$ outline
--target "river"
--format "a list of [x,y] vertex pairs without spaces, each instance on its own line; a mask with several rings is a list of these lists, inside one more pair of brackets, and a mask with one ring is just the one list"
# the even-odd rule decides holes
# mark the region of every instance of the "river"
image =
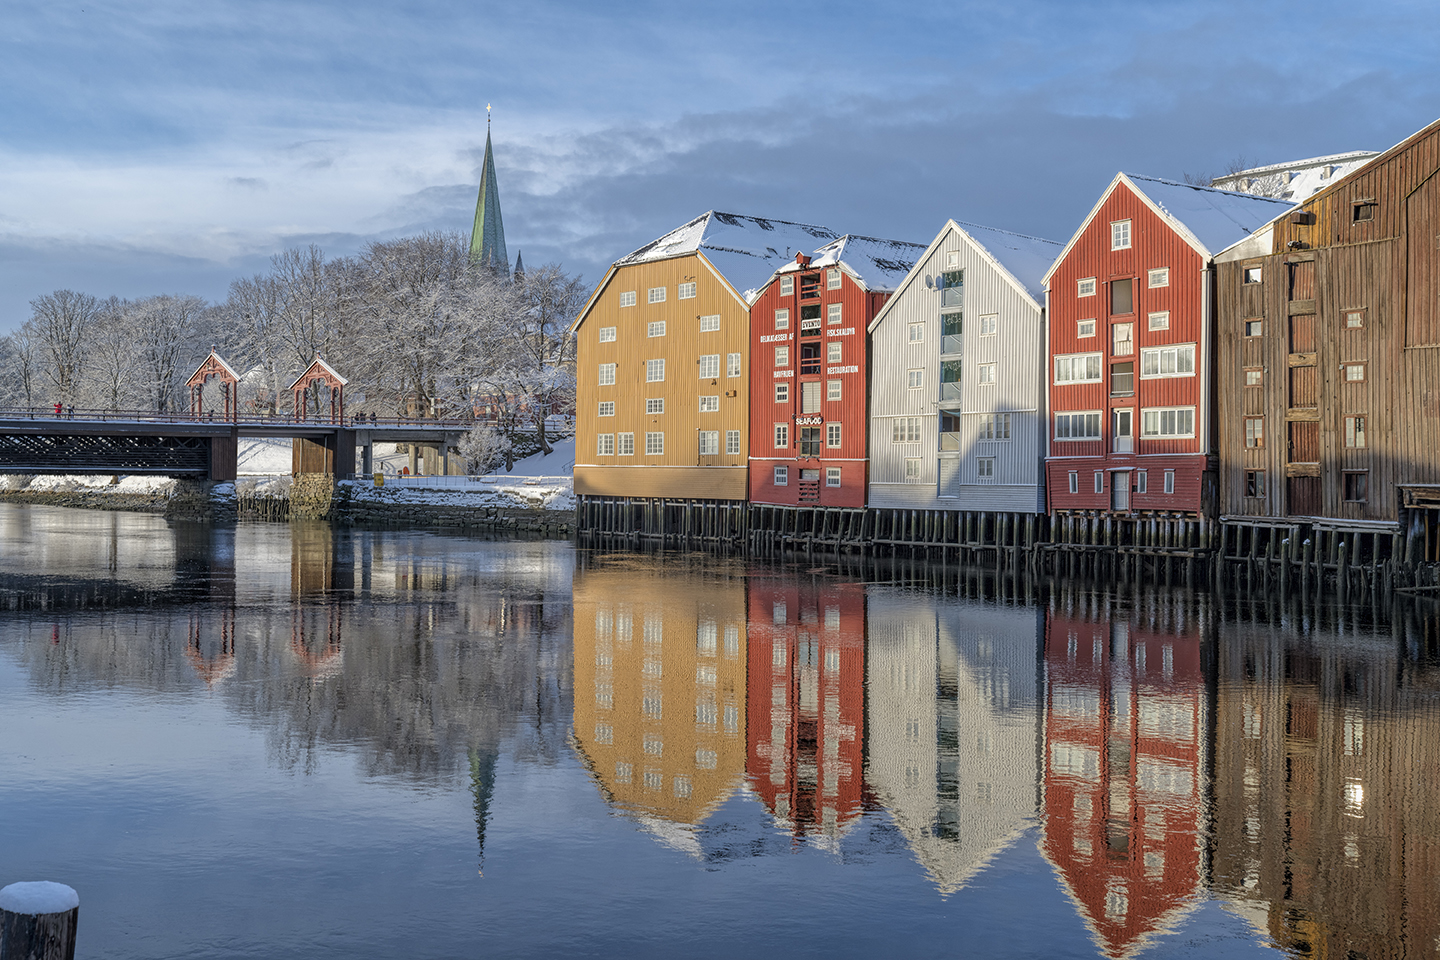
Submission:
[[141,515],[0,504],[0,881],[58,879],[81,893],[78,957],[1059,957],[1434,957],[1440,935],[1440,602],[1405,598],[1383,607],[1016,579],[987,570],[817,559],[774,565],[708,555],[586,552],[566,543],[506,541],[304,524],[189,525]]

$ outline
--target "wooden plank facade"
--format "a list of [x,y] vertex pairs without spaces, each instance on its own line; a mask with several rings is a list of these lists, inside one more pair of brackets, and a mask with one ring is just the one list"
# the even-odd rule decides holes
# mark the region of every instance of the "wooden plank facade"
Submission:
[[1440,124],[1436,122],[1319,193],[1253,241],[1236,245],[1217,257],[1219,417],[1222,513],[1239,518],[1317,518],[1362,529],[1366,523],[1415,524],[1425,541],[1426,560],[1440,557],[1431,486],[1440,484],[1440,307]]
[[1044,330],[1040,279],[1061,245],[971,225],[964,227],[952,220],[942,229],[891,300],[871,324],[870,501],[871,507],[1036,513],[1044,510],[1042,471],[1044,452]]

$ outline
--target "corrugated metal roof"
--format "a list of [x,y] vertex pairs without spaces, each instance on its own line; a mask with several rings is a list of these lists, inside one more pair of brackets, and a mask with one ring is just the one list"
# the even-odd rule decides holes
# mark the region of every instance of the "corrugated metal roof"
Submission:
[[815,250],[811,264],[812,268],[843,264],[858,278],[864,288],[870,291],[895,291],[926,250],[925,245],[901,241],[853,235],[846,235]]

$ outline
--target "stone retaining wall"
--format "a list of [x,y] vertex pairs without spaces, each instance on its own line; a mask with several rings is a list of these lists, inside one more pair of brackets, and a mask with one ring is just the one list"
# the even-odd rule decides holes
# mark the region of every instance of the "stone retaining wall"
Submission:
[[139,494],[110,492],[103,489],[61,490],[0,490],[0,502],[20,503],[84,509],[150,513],[177,519],[219,522],[233,522],[236,516],[233,484],[219,484],[208,481],[179,480],[171,491]]

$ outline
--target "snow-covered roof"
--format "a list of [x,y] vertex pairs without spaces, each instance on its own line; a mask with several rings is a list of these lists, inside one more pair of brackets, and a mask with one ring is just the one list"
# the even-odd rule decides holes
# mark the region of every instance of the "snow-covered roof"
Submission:
[[292,390],[303,381],[311,377],[312,372],[318,367],[322,373],[326,374],[342,385],[348,385],[348,380],[342,376],[318,355],[306,369],[287,389]]
[[816,244],[839,239],[838,233],[822,226],[746,216],[711,210],[615,262],[614,267],[664,260],[701,252],[733,288],[748,300],[752,291],[762,286],[775,270],[799,253],[813,250]]
[[[853,235],[846,235],[815,250],[810,269],[839,265],[848,269],[867,291],[895,291],[926,250],[926,245],[900,241]],[[793,260],[779,272],[800,269]]]
[[1375,151],[1353,151],[1349,152],[1267,165],[1233,173],[1213,179],[1212,186],[1221,189],[1252,193],[1263,192],[1289,200],[1302,201],[1339,179],[1355,171],[1380,154]]
[[241,378],[239,374],[218,353],[213,347],[207,356],[191,376],[187,382],[193,383],[195,379],[212,359],[230,376],[238,382]]
[[1064,247],[1060,242],[1027,236],[995,228],[963,221],[951,221],[1009,272],[1016,281],[1039,303],[1044,303],[1044,276]]

